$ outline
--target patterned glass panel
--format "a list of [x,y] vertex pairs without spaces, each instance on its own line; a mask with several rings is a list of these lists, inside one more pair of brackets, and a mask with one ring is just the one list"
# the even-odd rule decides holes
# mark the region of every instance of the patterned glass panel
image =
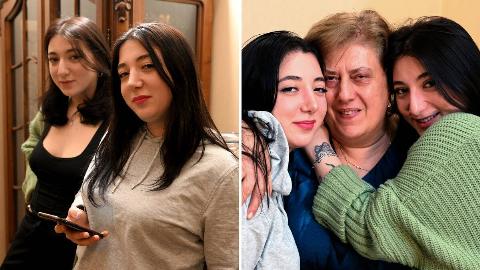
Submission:
[[13,42],[12,46],[13,54],[13,62],[12,62],[14,65],[22,62],[23,58],[22,47],[22,34],[23,36],[22,21],[23,13],[21,10],[18,15],[14,19],[12,32],[13,36]]
[[86,17],[96,22],[96,0],[80,0],[80,6],[79,15],[82,16]]
[[14,118],[13,125],[14,127],[20,125],[22,125],[24,120],[23,104],[24,98],[23,85],[23,67],[21,66],[16,68],[13,72],[13,78],[14,86],[13,91],[14,89],[13,96],[13,110]]
[[196,46],[196,32],[197,10],[197,6],[194,4],[190,4],[166,1],[162,0],[145,0],[145,22],[162,22],[173,26],[180,30],[185,36],[193,51],[195,52]]
[[24,207],[25,203],[23,193],[21,189],[21,185],[24,179],[25,171],[25,157],[23,153],[20,148],[22,143],[25,141],[24,133],[23,129],[16,131],[14,136],[15,140],[15,153],[16,151],[15,160],[15,175],[14,179],[16,180],[14,184],[16,188],[14,197],[16,201],[17,215],[17,224],[20,224],[23,218],[24,214]]
[[38,80],[37,74],[38,70],[38,46],[40,46],[38,34],[37,32],[38,20],[37,16],[38,2],[37,0],[27,0],[27,6],[27,56],[29,60],[28,63],[28,73],[27,78],[28,82],[27,86],[28,90],[28,105],[29,119],[33,119],[37,111],[38,98],[37,97],[38,93],[40,93],[39,89]]
[[61,0],[60,3],[60,16],[61,18],[74,16],[75,14],[75,8],[74,10],[75,1],[71,0]]

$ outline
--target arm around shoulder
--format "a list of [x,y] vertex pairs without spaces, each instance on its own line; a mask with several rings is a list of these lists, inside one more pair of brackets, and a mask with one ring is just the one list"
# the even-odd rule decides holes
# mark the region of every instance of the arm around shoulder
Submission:
[[[480,119],[476,124],[461,115],[450,115],[429,129],[410,149],[406,160],[398,175],[393,179],[386,182],[376,190],[363,181],[351,170],[345,166],[334,168],[320,185],[314,200],[313,212],[318,222],[332,230],[342,241],[350,243],[360,254],[370,258],[392,261],[422,269],[427,264],[435,265],[432,269],[441,269],[450,264],[460,269],[469,269],[465,266],[472,261],[449,261],[444,254],[456,254],[452,256],[458,258],[457,252],[464,257],[478,258],[469,241],[465,241],[465,236],[474,231],[480,231],[480,225],[474,222],[480,200],[472,199],[480,190],[478,183],[480,152],[477,147],[480,128]],[[425,258],[424,253],[432,254],[429,258]],[[456,224],[469,224],[460,227]],[[456,249],[452,246],[461,247]]]

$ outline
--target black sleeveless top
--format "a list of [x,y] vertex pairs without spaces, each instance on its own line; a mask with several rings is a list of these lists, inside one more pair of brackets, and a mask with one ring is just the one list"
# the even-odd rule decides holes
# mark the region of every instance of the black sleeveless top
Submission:
[[40,211],[53,214],[62,217],[66,216],[76,194],[80,188],[86,171],[91,160],[96,151],[101,139],[105,132],[107,125],[105,120],[98,129],[87,146],[81,154],[75,157],[69,158],[61,158],[53,156],[44,148],[43,143],[44,139],[50,128],[46,126],[43,138],[40,140],[32,152],[29,163],[38,180],[35,189],[32,194],[31,203],[31,207],[36,211]]

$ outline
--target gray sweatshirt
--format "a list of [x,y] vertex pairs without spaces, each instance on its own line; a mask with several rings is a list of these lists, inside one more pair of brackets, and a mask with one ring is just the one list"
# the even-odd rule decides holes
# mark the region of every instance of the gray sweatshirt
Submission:
[[[241,220],[242,224],[241,235],[242,250],[241,263],[243,270],[256,269],[300,269],[300,261],[298,251],[292,234],[288,225],[287,215],[284,209],[283,196],[290,194],[292,182],[288,173],[289,149],[286,137],[280,124],[273,115],[268,112],[262,111],[248,111],[249,117],[253,118],[263,135],[274,140],[269,145],[269,151],[271,162],[272,190],[272,194],[267,205],[267,196],[265,196],[259,209],[254,217],[250,220],[246,219],[248,206],[250,197],[242,207],[242,213]],[[270,127],[271,133],[267,134],[266,124]]]
[[201,151],[200,147],[183,169],[180,174],[168,188],[158,191],[149,191],[154,180],[158,178],[164,170],[159,151],[162,141],[157,138],[152,138],[147,132],[142,132],[137,138],[131,155],[125,167],[125,177],[115,179],[115,184],[106,194],[107,202],[101,206],[96,208],[88,201],[85,186],[81,189],[81,193],[88,215],[90,227],[99,231],[108,230],[111,235],[90,246],[78,248],[77,253],[79,257],[75,269],[204,269],[205,264],[210,269],[238,269],[238,160],[230,153],[215,145],[207,144],[202,159],[197,163]]

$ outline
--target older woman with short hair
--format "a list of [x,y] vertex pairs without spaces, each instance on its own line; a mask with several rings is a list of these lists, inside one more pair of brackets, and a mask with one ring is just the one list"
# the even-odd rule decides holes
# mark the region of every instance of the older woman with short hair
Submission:
[[[326,123],[330,132],[332,145],[342,164],[349,166],[355,173],[373,186],[378,187],[388,179],[396,175],[404,161],[409,142],[409,136],[401,135],[407,125],[403,122],[398,123],[398,116],[392,113],[383,58],[387,48],[387,42],[390,31],[388,23],[375,11],[366,10],[358,13],[337,13],[319,21],[309,31],[305,39],[316,46],[324,57],[326,65],[327,108]],[[339,238],[315,221],[312,211],[313,200],[318,186],[317,177],[309,159],[303,150],[296,150],[291,155],[289,170],[292,180],[292,191],[285,201],[290,226],[299,250],[302,269],[403,269],[403,266],[367,259],[358,254],[350,245],[342,243]]]

